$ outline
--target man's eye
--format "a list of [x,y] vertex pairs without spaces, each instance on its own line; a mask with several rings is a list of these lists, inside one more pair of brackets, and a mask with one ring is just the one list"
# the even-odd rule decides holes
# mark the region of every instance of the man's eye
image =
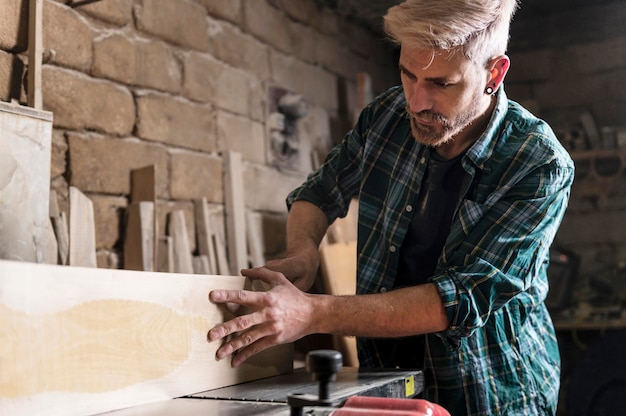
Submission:
[[436,82],[436,85],[440,87],[445,88],[449,87],[453,84],[450,83],[444,82]]

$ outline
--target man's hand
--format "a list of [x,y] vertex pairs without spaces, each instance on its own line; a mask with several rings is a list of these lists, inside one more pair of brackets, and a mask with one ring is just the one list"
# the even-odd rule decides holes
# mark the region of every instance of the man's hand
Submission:
[[216,326],[210,330],[207,337],[209,342],[224,340],[216,354],[218,361],[232,355],[231,365],[235,368],[251,356],[273,346],[291,342],[311,333],[311,327],[314,311],[312,303],[312,296],[301,291],[288,280],[282,273],[262,267],[242,271],[243,275],[253,280],[260,280],[270,285],[270,290],[266,292],[255,292],[243,290],[215,290],[210,292],[209,297],[210,301],[217,304],[236,304],[244,307],[250,312]]

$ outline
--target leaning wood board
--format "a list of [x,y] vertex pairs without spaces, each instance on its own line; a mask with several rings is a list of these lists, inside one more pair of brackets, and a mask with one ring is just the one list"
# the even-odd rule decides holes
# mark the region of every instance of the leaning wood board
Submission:
[[173,398],[292,371],[292,346],[286,345],[267,350],[236,369],[231,368],[229,360],[215,361],[216,343],[207,343],[207,330],[227,318],[222,309],[208,301],[208,292],[216,288],[239,289],[244,287],[245,279],[239,276],[208,276],[60,266],[0,260],[0,401],[0,415],[88,415]]

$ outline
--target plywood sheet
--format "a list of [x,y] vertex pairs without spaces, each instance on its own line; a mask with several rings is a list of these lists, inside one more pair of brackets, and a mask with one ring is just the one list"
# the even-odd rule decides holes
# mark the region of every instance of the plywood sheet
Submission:
[[291,345],[281,346],[262,353],[236,369],[232,369],[228,360],[217,362],[214,357],[218,344],[206,342],[207,330],[225,319],[225,312],[207,300],[208,291],[216,288],[239,289],[244,287],[245,278],[237,276],[206,276],[45,265],[22,262],[0,261],[0,415],[88,415],[172,398],[292,371]]

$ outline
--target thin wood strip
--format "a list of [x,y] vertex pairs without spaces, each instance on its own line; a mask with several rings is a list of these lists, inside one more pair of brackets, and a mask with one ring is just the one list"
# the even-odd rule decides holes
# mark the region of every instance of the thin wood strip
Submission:
[[217,274],[217,262],[215,249],[212,236],[211,217],[207,199],[205,197],[194,201],[196,232],[198,246],[198,250],[201,255],[206,255],[208,259],[209,274]]
[[174,272],[179,273],[184,273],[193,274],[193,268],[192,257],[186,225],[184,211],[180,210],[169,212],[169,233],[172,238],[173,248],[173,262]]
[[95,229],[93,205],[92,201],[76,188],[72,186],[69,187],[70,199],[69,243],[69,265],[74,266],[93,267],[97,267],[95,235]]
[[28,55],[29,59],[28,66],[28,92],[27,101],[29,106],[39,110],[42,109],[42,93],[41,89],[42,53],[43,49],[42,40],[42,26],[43,0],[29,0],[29,24],[28,47]]
[[242,160],[240,152],[226,151],[223,156],[224,196],[224,205],[226,222],[228,254],[230,270],[237,271],[248,267],[247,259],[245,206],[243,193]]

